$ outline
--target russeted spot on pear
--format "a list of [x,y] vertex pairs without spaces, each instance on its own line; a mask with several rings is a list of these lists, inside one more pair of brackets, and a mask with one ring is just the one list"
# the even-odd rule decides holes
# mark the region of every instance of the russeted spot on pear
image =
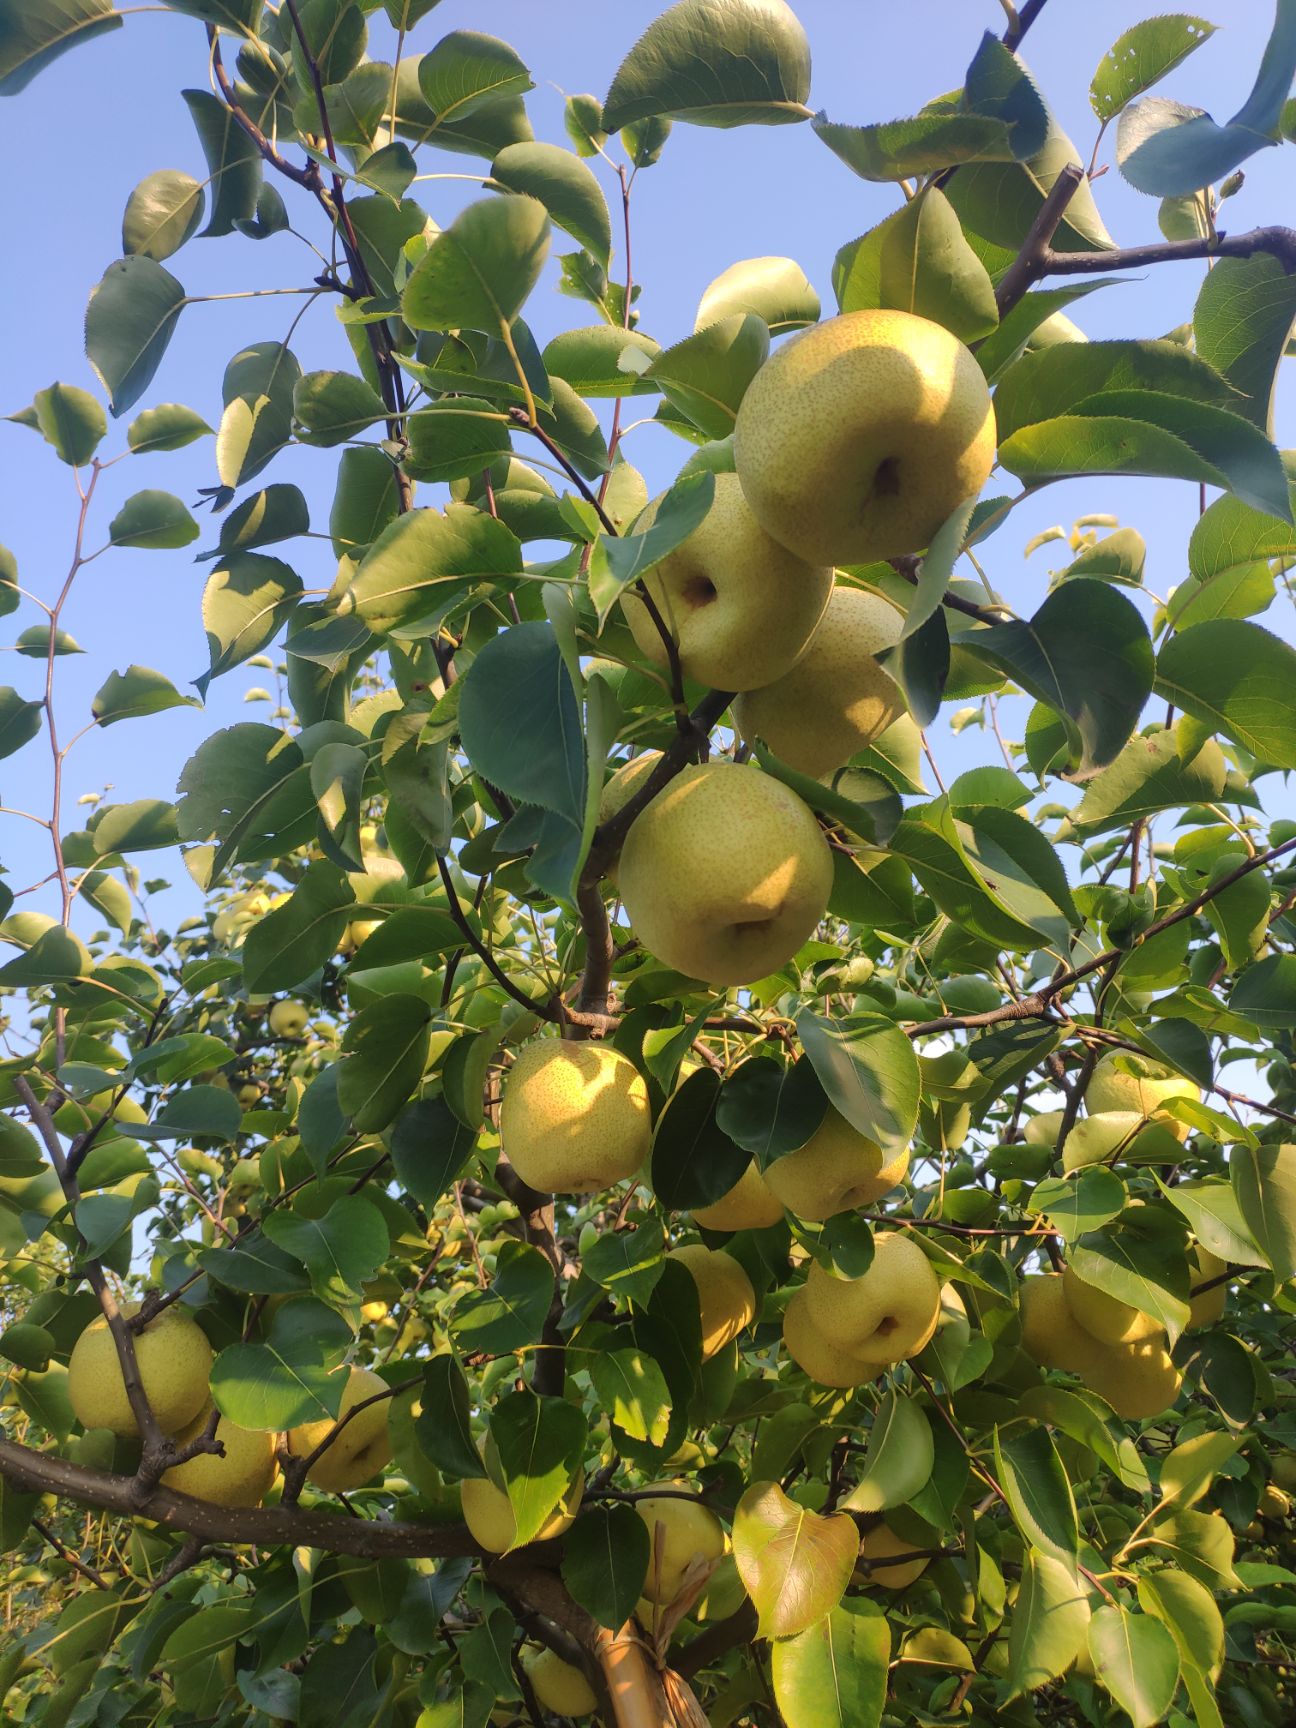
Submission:
[[860,1538],[859,1560],[865,1564],[857,1566],[856,1577],[862,1582],[896,1592],[904,1590],[921,1575],[929,1563],[927,1558],[896,1560],[890,1564],[886,1563],[895,1556],[910,1555],[923,1546],[898,1535],[883,1522]]
[[874,1203],[904,1180],[910,1161],[907,1147],[887,1156],[879,1145],[858,1131],[830,1104],[819,1127],[803,1146],[771,1163],[765,1173],[766,1184],[779,1201],[796,1216],[811,1221],[823,1221],[841,1213]]
[[525,1044],[504,1081],[501,1111],[501,1145],[518,1177],[538,1192],[578,1194],[602,1191],[636,1174],[648,1155],[651,1143],[651,1111],[646,1083],[629,1058],[610,1044],[542,1038]]
[[857,564],[921,552],[958,505],[980,493],[995,460],[995,417],[986,380],[970,350],[941,325],[905,312],[873,309],[840,314],[792,337],[758,371],[741,402],[734,434],[735,469],[754,517],[769,534],[809,563]]
[[564,1718],[578,1718],[592,1714],[597,1707],[597,1697],[580,1669],[564,1661],[551,1650],[547,1648],[523,1654],[522,1663],[536,1699],[542,1708]]
[[694,1221],[704,1229],[729,1232],[766,1228],[783,1220],[785,1207],[771,1189],[754,1158],[735,1185],[717,1200],[706,1206],[694,1208],[692,1214]]
[[695,1497],[696,1491],[683,1481],[673,1480],[656,1484],[634,1503],[635,1510],[648,1529],[651,1545],[651,1557],[643,1594],[648,1601],[663,1605],[670,1603],[678,1594],[691,1567],[719,1559],[726,1549],[725,1531],[714,1513]]
[[698,1294],[701,1322],[703,1359],[709,1359],[750,1325],[756,1314],[756,1296],[748,1274],[737,1260],[722,1250],[713,1250],[698,1243],[672,1249],[667,1257],[683,1265],[693,1278]]
[[1087,1106],[1093,1112],[1134,1111],[1165,1126],[1181,1141],[1187,1139],[1188,1125],[1167,1114],[1163,1107],[1172,1099],[1201,1100],[1201,1090],[1196,1084],[1165,1066],[1133,1052],[1113,1051],[1102,1057],[1096,1065],[1086,1091]]
[[884,1370],[884,1364],[865,1361],[837,1343],[826,1339],[816,1327],[809,1310],[805,1291],[803,1287],[794,1293],[785,1310],[783,1324],[783,1342],[794,1362],[810,1379],[823,1386],[838,1388],[850,1388],[876,1379]]
[[[161,1311],[143,1330],[132,1335],[142,1388],[161,1429],[172,1434],[182,1431],[209,1402],[209,1384],[213,1353],[204,1331],[175,1303]],[[105,1317],[93,1319],[78,1338],[69,1357],[67,1387],[74,1413],[84,1428],[105,1428],[123,1437],[137,1436],[138,1430],[126,1391],[116,1348]],[[129,1320],[138,1310],[139,1304],[129,1304],[120,1311]]]
[[[224,1454],[200,1453],[163,1473],[162,1486],[208,1502],[229,1507],[252,1507],[261,1504],[277,1476],[276,1438],[273,1433],[243,1429],[221,1416],[214,1435],[224,1448]],[[185,1444],[204,1432],[210,1413],[204,1409],[175,1439],[179,1445]]]
[[810,1319],[825,1340],[845,1347],[861,1360],[890,1365],[918,1354],[934,1334],[940,1315],[940,1280],[923,1250],[907,1234],[880,1231],[874,1239],[874,1258],[866,1271],[857,1278],[838,1278],[817,1261],[811,1267],[805,1288]]
[[822,832],[808,807],[785,785],[752,766],[716,760],[684,769],[631,825],[617,873],[623,902],[636,936],[659,961],[689,976],[718,985],[748,984],[778,969],[810,938],[825,913],[833,878],[832,856]]
[[[389,1391],[386,1380],[370,1369],[352,1368],[343,1394],[337,1420],[340,1425],[356,1405],[366,1405],[340,1428],[336,1438],[308,1470],[307,1479],[316,1488],[330,1492],[343,1492],[359,1488],[377,1476],[392,1459],[393,1450],[388,1428],[389,1398],[378,1396]],[[291,1428],[287,1437],[288,1452],[298,1457],[309,1457],[335,1427],[333,1419],[326,1417]],[[377,1396],[375,1403],[364,1402]]]
[[[783,676],[806,647],[824,612],[834,582],[830,566],[807,564],[766,532],[752,514],[735,474],[716,474],[713,505],[699,526],[643,579],[647,593],[675,643],[684,676],[720,690],[749,690]],[[631,587],[622,595],[622,607],[640,651],[657,666],[668,666],[669,658],[662,635],[643,599]],[[661,502],[659,497],[636,523],[636,533],[650,526]]]
[[742,736],[751,744],[761,738],[776,757],[800,772],[819,779],[839,768],[877,740],[907,709],[902,691],[875,656],[898,642],[904,615],[884,597],[869,590],[837,584],[809,646],[787,673],[773,683],[737,696],[733,706],[734,719]]

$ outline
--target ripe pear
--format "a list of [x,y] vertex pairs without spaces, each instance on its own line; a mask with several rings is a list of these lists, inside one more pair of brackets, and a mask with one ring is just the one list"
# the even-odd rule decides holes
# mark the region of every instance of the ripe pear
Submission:
[[1042,1366],[1076,1373],[1085,1379],[1102,1349],[1095,1338],[1081,1326],[1072,1311],[1064,1292],[1064,1273],[1032,1274],[1023,1279],[1018,1294],[1021,1321],[1023,1350]]
[[903,311],[867,310],[842,314],[798,334],[777,350],[755,376],[740,405],[734,436],[735,468],[753,514],[766,531],[809,563],[862,564],[921,551],[960,503],[979,494],[995,460],[995,418],[984,376],[968,348],[942,326]]
[[598,1706],[597,1697],[581,1670],[558,1657],[552,1650],[546,1648],[524,1654],[521,1660],[536,1700],[543,1709],[563,1718],[576,1718],[592,1714]]
[[794,1293],[785,1310],[783,1325],[783,1342],[794,1362],[810,1379],[823,1386],[849,1388],[874,1380],[883,1372],[883,1365],[858,1358],[853,1352],[825,1339],[817,1329],[809,1313],[805,1291],[803,1287]]
[[[224,1447],[224,1456],[203,1452],[165,1472],[161,1480],[163,1486],[214,1504],[231,1507],[250,1507],[260,1505],[277,1475],[274,1433],[242,1429],[223,1417],[218,1422],[215,1437]],[[175,1439],[182,1444],[198,1436],[205,1428],[211,1411],[203,1410]]]
[[504,1081],[501,1114],[501,1145],[518,1176],[537,1191],[576,1194],[602,1191],[637,1173],[648,1155],[651,1143],[651,1114],[647,1084],[628,1057],[609,1044],[542,1038],[525,1044]]
[[782,1221],[784,1214],[783,1204],[774,1193],[753,1158],[736,1184],[715,1202],[693,1210],[693,1220],[704,1229],[729,1232],[765,1228]]
[[889,1557],[913,1552],[920,1545],[896,1534],[884,1522],[860,1538],[859,1559],[869,1564],[858,1569],[857,1575],[862,1581],[893,1591],[903,1591],[920,1576],[930,1562],[925,1558],[907,1560],[889,1565],[884,1564]]
[[898,642],[904,617],[892,603],[872,591],[838,585],[807,649],[788,672],[771,684],[737,696],[732,711],[739,731],[750,744],[762,738],[774,755],[796,770],[816,778],[828,775],[871,744],[907,710],[903,692],[874,656]]
[[[750,690],[784,675],[808,644],[832,590],[833,572],[825,561],[804,562],[758,525],[734,473],[716,474],[713,505],[701,524],[645,578],[644,585],[676,644],[684,676],[720,690]],[[669,660],[661,634],[642,598],[630,588],[622,596],[622,607],[639,648],[654,663],[665,667]],[[636,531],[650,524],[660,503],[657,499],[637,522]]]
[[1076,1373],[1087,1386],[1110,1404],[1118,1415],[1131,1420],[1159,1414],[1177,1399],[1182,1379],[1167,1353],[1164,1332],[1132,1343],[1116,1345],[1102,1343],[1077,1322],[1066,1296],[1063,1273],[1027,1276],[1019,1289],[1023,1350],[1041,1365]]
[[[464,1521],[473,1537],[483,1549],[495,1553],[505,1553],[514,1546],[517,1534],[516,1520],[507,1493],[488,1478],[471,1478],[463,1481],[461,1488],[461,1502]],[[574,1521],[582,1499],[584,1488],[584,1472],[578,1472],[567,1492],[532,1540],[537,1541],[549,1540],[564,1534]]]
[[798,1218],[821,1222],[838,1214],[874,1203],[904,1179],[910,1162],[908,1148],[888,1157],[876,1143],[861,1134],[830,1104],[819,1127],[805,1145],[771,1163],[765,1174],[766,1184],[783,1205]]
[[274,1003],[269,1014],[269,1028],[276,1037],[299,1038],[309,1022],[309,1011],[300,1001],[283,999]]
[[1027,1144],[1051,1146],[1055,1146],[1064,1118],[1064,1111],[1058,1110],[1042,1112],[1028,1120],[1024,1125],[1023,1138]]
[[1138,1111],[1141,1116],[1162,1123],[1181,1141],[1187,1138],[1188,1125],[1166,1115],[1160,1107],[1173,1098],[1201,1099],[1201,1090],[1196,1084],[1161,1065],[1130,1051],[1114,1051],[1099,1059],[1085,1094],[1091,1112]]
[[749,1277],[739,1262],[724,1251],[710,1249],[700,1244],[690,1244],[672,1250],[667,1257],[685,1266],[694,1280],[698,1294],[701,1318],[703,1360],[709,1359],[740,1334],[754,1319],[757,1307],[755,1293]]
[[825,1340],[846,1347],[861,1359],[889,1365],[917,1354],[933,1336],[940,1317],[940,1280],[924,1252],[910,1236],[896,1232],[880,1232],[874,1238],[874,1258],[867,1271],[855,1279],[839,1279],[817,1262],[811,1267],[805,1288],[809,1318]]
[[1165,1333],[1164,1328],[1155,1318],[1116,1298],[1106,1291],[1086,1282],[1068,1265],[1063,1275],[1063,1290],[1072,1315],[1093,1337],[1106,1344],[1131,1344]]
[[684,769],[653,801],[629,829],[617,874],[623,902],[637,937],[662,964],[717,986],[750,983],[778,969],[810,938],[825,913],[833,879],[832,855],[810,809],[786,786],[752,766],[714,761]]
[[606,782],[601,793],[598,811],[598,823],[605,824],[622,809],[650,776],[663,756],[660,750],[646,750],[622,763]]
[[[361,1487],[373,1479],[394,1456],[388,1429],[388,1399],[383,1398],[368,1406],[340,1430],[336,1439],[308,1471],[307,1480],[319,1489],[329,1492],[343,1492]],[[376,1373],[366,1368],[352,1368],[343,1394],[338,1417],[339,1423],[358,1403],[389,1390],[386,1382]],[[288,1452],[298,1457],[309,1456],[335,1427],[333,1420],[327,1417],[292,1428],[287,1435]]]
[[669,1490],[669,1498],[650,1493],[633,1504],[648,1529],[653,1549],[644,1590],[645,1599],[657,1604],[669,1604],[679,1593],[687,1571],[695,1561],[707,1562],[718,1559],[725,1551],[726,1536],[717,1516],[697,1500],[677,1496],[694,1494],[687,1483],[675,1480],[652,1485],[654,1489]]
[[[1195,1331],[1214,1325],[1222,1318],[1227,1298],[1227,1285],[1220,1282],[1200,1295],[1190,1294],[1190,1317],[1186,1330]],[[1200,1285],[1211,1282],[1226,1271],[1227,1263],[1199,1244],[1194,1244],[1190,1250],[1189,1265],[1192,1292],[1196,1292]]]
[[[204,1331],[175,1303],[161,1311],[142,1332],[134,1333],[134,1348],[143,1389],[162,1430],[173,1434],[183,1430],[209,1403],[209,1383],[213,1352]],[[138,1429],[128,1400],[115,1345],[106,1320],[101,1316],[91,1321],[77,1339],[69,1359],[67,1385],[73,1411],[84,1428],[105,1428],[122,1437],[137,1436]],[[137,1313],[138,1303],[121,1308],[126,1319]]]

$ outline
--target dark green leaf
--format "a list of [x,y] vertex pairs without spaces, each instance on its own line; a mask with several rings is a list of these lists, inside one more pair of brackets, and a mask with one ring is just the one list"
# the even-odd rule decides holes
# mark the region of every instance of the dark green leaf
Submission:
[[264,1220],[263,1230],[271,1241],[306,1267],[316,1297],[334,1307],[361,1299],[363,1285],[385,1262],[391,1245],[381,1211],[362,1196],[349,1194],[338,1198],[321,1217],[308,1217],[291,1210],[278,1210]]
[[620,594],[631,582],[639,579],[680,546],[706,518],[715,494],[715,475],[707,471],[683,475],[653,507],[651,523],[643,531],[616,537],[604,536],[597,542],[589,569],[590,592],[602,624],[610,613]]
[[1084,1646],[1091,1613],[1087,1593],[1070,1566],[1031,1547],[1024,1557],[1022,1580],[1009,1624],[1007,1682],[1009,1697],[1035,1690],[1066,1671]]
[[0,759],[13,754],[41,732],[44,721],[44,708],[41,702],[24,700],[12,687],[1,687],[0,692]]
[[1244,1221],[1280,1281],[1296,1276],[1296,1146],[1266,1144],[1250,1147],[1244,1144],[1232,1147],[1229,1158],[1231,1180]]
[[673,1093],[655,1127],[651,1161],[652,1187],[662,1205],[674,1211],[712,1204],[736,1185],[750,1161],[751,1154],[734,1144],[716,1121],[721,1087],[719,1077],[710,1068],[699,1068]]
[[380,633],[440,615],[458,596],[475,585],[522,572],[521,546],[514,535],[484,512],[466,505],[450,504],[443,513],[433,509],[419,509],[398,517],[375,539],[360,562],[346,596],[347,608],[356,612],[371,629]]
[[507,629],[484,645],[464,677],[458,720],[464,748],[478,773],[512,797],[562,815],[579,826],[584,819],[586,766],[579,703],[551,624],[525,623]]
[[916,1126],[921,1083],[918,1062],[911,1042],[897,1026],[880,1016],[868,1015],[832,1020],[803,1009],[796,1021],[798,1035],[831,1104],[854,1128],[890,1154],[909,1146]]
[[90,711],[101,727],[126,719],[143,717],[179,706],[198,706],[197,700],[181,695],[164,675],[146,667],[131,665],[122,673],[112,672],[93,699]]
[[318,861],[309,865],[296,885],[290,898],[257,921],[248,932],[242,951],[245,987],[252,993],[259,994],[289,989],[314,973],[336,951],[355,903],[355,894],[343,870],[333,863]]
[[1268,436],[1273,436],[1273,401],[1280,366],[1296,312],[1296,276],[1287,272],[1280,260],[1263,252],[1248,258],[1220,259],[1204,279],[1192,316],[1196,352],[1242,393],[1243,401],[1233,403],[1236,410],[1251,420]]
[[433,1207],[460,1174],[476,1146],[476,1134],[457,1118],[442,1097],[419,1099],[401,1112],[392,1131],[392,1161],[399,1181],[416,1200],[426,1207]]
[[769,354],[769,328],[756,313],[738,314],[708,325],[656,356],[643,375],[658,384],[669,401],[709,438],[724,438],[733,431],[739,406],[746,389]]
[[1018,1527],[1029,1545],[1070,1570],[1075,1566],[1078,1544],[1078,1530],[1075,1504],[1068,1478],[1046,1427],[1033,1426],[1001,1440],[999,1428],[995,1428],[994,1449],[997,1476]]
[[9,0],[0,10],[0,95],[16,95],[46,66],[67,49],[111,29],[119,28],[123,20],[109,0]]
[[226,369],[222,389],[224,408],[217,436],[217,465],[219,478],[226,487],[237,488],[260,472],[291,440],[294,390],[302,370],[292,353],[280,342],[252,343],[233,357]]
[[197,412],[181,404],[163,404],[142,412],[129,424],[127,435],[129,448],[136,453],[169,451],[185,447],[203,436],[211,434],[213,430]]
[[1108,1222],[1123,1210],[1128,1198],[1124,1183],[1114,1172],[1099,1165],[1082,1167],[1070,1177],[1050,1178],[1038,1184],[1027,1203],[1027,1210],[1035,1216],[1046,1216],[1067,1242]]
[[199,526],[180,499],[164,491],[148,490],[136,493],[129,497],[109,524],[109,540],[113,546],[173,550],[189,544],[199,536]]
[[498,1251],[494,1275],[487,1290],[469,1290],[456,1301],[449,1327],[457,1343],[466,1352],[483,1351],[496,1354],[519,1350],[538,1341],[551,1304],[555,1279],[552,1267],[539,1249],[517,1241],[505,1241]]
[[379,1131],[391,1122],[416,1089],[426,1064],[430,1040],[431,1006],[421,998],[400,994],[384,997],[365,1006],[350,1023],[343,1039],[344,1056],[339,1071],[338,1098],[342,1109],[360,1132]]
[[485,1477],[486,1473],[471,1431],[469,1391],[463,1372],[454,1356],[446,1351],[433,1356],[426,1365],[420,1398],[421,1410],[415,1422],[415,1436],[420,1449],[444,1474],[460,1479]]
[[380,396],[363,378],[347,372],[317,371],[298,377],[293,389],[293,412],[302,429],[301,441],[319,447],[332,447],[352,439],[385,416],[385,406]]
[[1156,689],[1176,705],[1274,766],[1296,768],[1296,650],[1262,627],[1245,620],[1217,619],[1196,625],[1169,639],[1157,658]]
[[887,1391],[873,1416],[860,1482],[840,1504],[847,1511],[878,1512],[907,1503],[929,1481],[935,1456],[932,1431],[916,1402],[893,1391]]
[[810,48],[800,23],[783,0],[680,0],[651,23],[621,64],[603,106],[602,127],[614,133],[634,122],[663,115],[714,127],[793,122],[809,118]]
[[113,415],[119,416],[134,405],[153,379],[187,299],[182,285],[154,260],[137,255],[113,262],[91,295],[85,317],[85,344],[88,359],[109,393]]
[[926,114],[879,124],[852,126],[830,122],[822,113],[814,118],[813,129],[826,145],[862,179],[885,183],[926,175],[958,164],[979,161],[1012,161],[1011,131],[1001,119],[980,114],[950,112]]
[[227,105],[211,92],[193,89],[181,92],[195,124],[207,163],[212,202],[210,217],[203,234],[208,237],[231,233],[237,221],[253,219],[261,184],[261,157],[257,147],[236,120]]
[[1110,1296],[1139,1310],[1165,1326],[1172,1345],[1189,1321],[1189,1281],[1183,1235],[1173,1216],[1149,1206],[1128,1209],[1117,1221],[1078,1238],[1071,1246],[1069,1264],[1076,1276]]
[[573,153],[556,145],[544,143],[520,143],[508,146],[492,162],[491,177],[510,192],[528,195],[544,206],[553,222],[569,234],[607,269],[611,250],[611,224],[605,197],[592,171]]
[[123,216],[122,251],[125,255],[140,254],[161,262],[178,250],[192,236],[202,219],[205,203],[203,188],[192,176],[180,170],[159,170],[145,178],[132,192]]
[[303,587],[300,577],[282,560],[259,553],[240,552],[227,555],[208,577],[203,596],[203,617],[211,660],[209,669],[193,682],[204,696],[211,680],[245,661],[273,641],[295,608]]
[[628,1503],[584,1509],[564,1539],[562,1577],[569,1593],[599,1624],[618,1632],[642,1595],[651,1557],[651,1539],[644,1521]]
[[430,245],[414,269],[401,300],[405,321],[418,330],[456,330],[463,327],[508,337],[513,322],[539,278],[549,247],[549,218],[542,203],[526,194],[484,199],[468,206]]
[[36,394],[33,405],[37,424],[43,436],[64,462],[75,467],[89,463],[106,432],[107,423],[103,407],[95,397],[76,387],[57,383]]
[[755,1156],[763,1171],[770,1163],[805,1144],[822,1123],[829,1102],[809,1056],[804,1056],[787,1065],[770,1057],[758,1056],[741,1063],[724,1081],[716,1113],[717,1124],[732,1141]]

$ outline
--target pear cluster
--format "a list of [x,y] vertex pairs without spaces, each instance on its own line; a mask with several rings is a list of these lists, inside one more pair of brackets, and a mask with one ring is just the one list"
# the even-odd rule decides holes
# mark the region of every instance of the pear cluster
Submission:
[[816,1261],[803,1287],[791,1298],[784,1316],[784,1342],[791,1356],[810,1378],[826,1386],[852,1387],[878,1378],[887,1367],[917,1355],[933,1337],[941,1318],[941,1282],[920,1246],[903,1232],[879,1232],[874,1241],[874,1257],[866,1272],[855,1278],[839,1278]]

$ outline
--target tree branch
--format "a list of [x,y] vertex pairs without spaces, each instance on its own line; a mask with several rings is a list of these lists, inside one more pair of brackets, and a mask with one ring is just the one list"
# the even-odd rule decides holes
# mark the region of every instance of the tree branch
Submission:
[[502,969],[487,946],[483,943],[470,924],[460,902],[445,858],[438,853],[437,860],[440,877],[447,896],[449,913],[468,946],[483,963],[494,978],[519,1005],[550,1021],[557,1021],[560,1013],[549,1004],[537,1001],[522,991]]
[[1018,12],[1015,22],[1011,22],[1002,39],[1003,45],[1013,51],[1017,49],[1027,32],[1042,12],[1048,0],[1026,0]]
[[1050,254],[1050,244],[1069,204],[1085,179],[1084,169],[1075,164],[1069,164],[1062,169],[1039,210],[1015,259],[998,283],[995,296],[1001,319],[1021,300],[1040,273],[1040,261]]

